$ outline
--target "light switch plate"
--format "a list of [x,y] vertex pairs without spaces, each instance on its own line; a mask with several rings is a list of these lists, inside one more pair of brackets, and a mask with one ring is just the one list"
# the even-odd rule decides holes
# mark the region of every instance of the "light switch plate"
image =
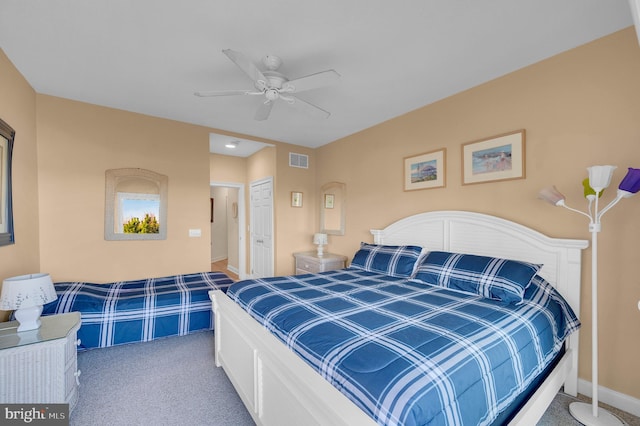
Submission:
[[201,234],[201,229],[189,229],[189,237],[201,237],[202,233]]

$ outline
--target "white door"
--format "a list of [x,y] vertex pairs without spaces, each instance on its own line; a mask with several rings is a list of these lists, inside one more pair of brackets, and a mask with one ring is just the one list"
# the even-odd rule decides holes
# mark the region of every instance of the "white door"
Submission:
[[273,240],[273,178],[266,179],[254,182],[251,185],[250,209],[251,213],[250,225],[251,235],[251,274],[253,278],[270,277],[274,275]]

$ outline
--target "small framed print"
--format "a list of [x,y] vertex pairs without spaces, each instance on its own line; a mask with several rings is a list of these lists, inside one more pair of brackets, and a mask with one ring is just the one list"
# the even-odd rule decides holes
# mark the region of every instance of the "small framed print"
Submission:
[[297,192],[293,191],[295,192],[291,192],[291,206],[294,207],[302,207],[303,203],[303,193],[301,192]]
[[525,178],[525,129],[507,133],[467,143],[462,145],[462,185],[481,183],[504,180],[521,179]]
[[420,154],[404,158],[404,190],[407,191],[445,187],[445,171],[446,149],[444,148],[439,150]]
[[324,207],[327,209],[333,209],[335,204],[335,194],[325,194],[324,197]]

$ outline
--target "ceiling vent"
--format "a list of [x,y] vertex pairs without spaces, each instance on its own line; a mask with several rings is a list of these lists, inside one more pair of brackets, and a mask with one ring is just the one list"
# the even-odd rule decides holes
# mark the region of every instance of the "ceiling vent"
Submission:
[[303,168],[308,169],[308,155],[289,152],[289,166],[292,167]]

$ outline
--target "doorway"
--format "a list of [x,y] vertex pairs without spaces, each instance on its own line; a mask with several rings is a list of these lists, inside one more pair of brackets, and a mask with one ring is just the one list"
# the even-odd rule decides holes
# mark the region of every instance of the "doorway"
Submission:
[[246,278],[246,256],[244,232],[245,225],[245,207],[244,184],[240,183],[218,182],[210,182],[211,200],[211,259],[212,263],[226,259],[226,268],[241,280]]

